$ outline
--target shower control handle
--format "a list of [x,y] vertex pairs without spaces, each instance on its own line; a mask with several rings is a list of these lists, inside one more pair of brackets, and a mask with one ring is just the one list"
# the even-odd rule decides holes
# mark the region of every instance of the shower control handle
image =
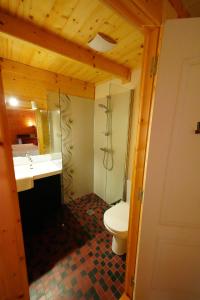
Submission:
[[109,152],[110,151],[106,148],[100,148],[101,151],[105,152]]
[[114,152],[110,149],[104,148],[103,147],[99,149],[102,151],[108,153],[112,153]]

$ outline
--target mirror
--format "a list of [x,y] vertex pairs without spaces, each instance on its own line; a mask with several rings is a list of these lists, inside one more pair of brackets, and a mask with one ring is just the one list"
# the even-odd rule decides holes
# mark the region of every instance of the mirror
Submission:
[[6,102],[9,134],[12,147],[13,157],[22,156],[26,156],[27,152],[31,155],[46,154],[50,152],[49,122],[48,119],[48,111],[44,109],[40,109],[35,101],[22,101],[15,97],[6,97]]

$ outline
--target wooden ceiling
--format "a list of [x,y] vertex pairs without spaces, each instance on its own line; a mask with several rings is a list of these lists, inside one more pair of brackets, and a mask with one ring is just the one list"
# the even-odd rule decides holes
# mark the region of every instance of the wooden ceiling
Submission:
[[[66,39],[71,40],[87,48],[87,42],[96,35],[97,32],[102,32],[110,36],[117,41],[117,45],[112,50],[107,52],[102,55],[124,66],[134,69],[140,64],[143,48],[143,34],[136,29],[99,0],[6,0],[0,0],[0,9],[13,15],[28,21]],[[0,57],[20,62],[29,65],[76,78],[86,81],[95,83],[112,78],[112,74],[90,66],[67,57],[45,49],[3,33],[0,33]]]
[[[117,41],[117,45],[110,51],[103,54],[104,56],[132,69],[136,68],[141,61],[141,56],[143,48],[143,35],[135,28],[128,23],[99,0],[12,0],[0,0],[0,9],[20,18],[27,20],[39,26],[60,36],[71,40],[87,48],[87,42],[96,35],[97,32],[102,32],[112,37]],[[86,81],[95,83],[109,79],[115,76],[107,72],[97,69],[64,56],[34,45],[1,32],[0,37],[0,57],[16,61],[29,65],[76,78]]]

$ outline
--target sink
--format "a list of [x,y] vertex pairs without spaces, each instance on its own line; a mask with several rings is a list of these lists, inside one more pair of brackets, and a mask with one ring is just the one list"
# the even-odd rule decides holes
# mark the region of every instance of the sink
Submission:
[[16,164],[14,168],[15,172],[15,176],[17,185],[17,190],[18,192],[23,191],[30,189],[34,187],[34,180],[35,180],[55,175],[60,174],[62,171],[62,162],[61,158],[56,160],[42,161],[36,160],[36,161],[32,163],[32,167],[30,167],[30,164],[17,165]]
[[33,188],[34,184],[33,176],[32,175],[31,171],[29,167],[29,165],[24,165],[22,166],[15,166],[14,171],[15,169],[15,175],[17,187],[17,191],[24,191]]
[[31,170],[32,175],[34,179],[39,179],[50,176],[56,175],[61,173],[62,168],[61,164],[57,164],[52,161],[49,161],[47,162],[33,163],[33,168]]

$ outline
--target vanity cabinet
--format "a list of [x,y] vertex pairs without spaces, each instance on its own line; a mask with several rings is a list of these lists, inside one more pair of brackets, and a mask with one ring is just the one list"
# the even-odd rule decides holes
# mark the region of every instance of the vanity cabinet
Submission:
[[20,207],[22,224],[24,233],[39,231],[44,227],[46,219],[52,214],[53,214],[58,210],[61,205],[61,174],[47,177],[40,179],[34,180],[34,188],[24,191],[18,193],[19,199],[19,205]]

